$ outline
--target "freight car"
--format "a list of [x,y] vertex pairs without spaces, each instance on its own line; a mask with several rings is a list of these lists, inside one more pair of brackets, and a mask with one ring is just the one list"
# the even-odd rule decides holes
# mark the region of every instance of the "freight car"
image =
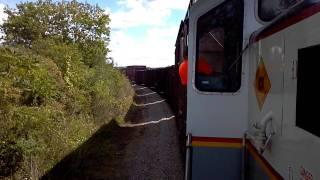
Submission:
[[130,81],[135,82],[136,80],[137,73],[135,72],[139,71],[143,71],[146,70],[146,66],[127,66],[124,71],[124,74],[128,77]]

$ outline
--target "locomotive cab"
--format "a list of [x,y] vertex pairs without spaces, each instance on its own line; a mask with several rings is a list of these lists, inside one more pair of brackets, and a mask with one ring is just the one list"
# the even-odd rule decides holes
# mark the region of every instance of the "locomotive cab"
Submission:
[[313,81],[307,81],[313,78],[317,67],[313,63],[317,53],[320,49],[320,38],[319,34],[320,24],[320,5],[319,0],[200,0],[191,5],[189,12],[188,57],[189,61],[187,91],[187,127],[186,132],[188,136],[186,175],[187,179],[295,179],[319,179],[320,175],[316,166],[320,163],[320,147],[319,128],[316,124],[316,108],[307,105],[316,102],[316,93]]

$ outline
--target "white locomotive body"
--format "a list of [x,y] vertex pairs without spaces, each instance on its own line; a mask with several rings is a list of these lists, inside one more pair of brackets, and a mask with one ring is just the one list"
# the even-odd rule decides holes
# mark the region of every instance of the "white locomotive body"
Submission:
[[[304,179],[320,179],[319,165],[320,161],[320,127],[317,123],[317,101],[318,97],[316,92],[317,54],[320,50],[320,3],[316,0],[199,0],[190,4],[185,23],[188,27],[188,33],[184,33],[180,38],[186,39],[184,48],[188,47],[188,59],[189,63],[187,93],[187,134],[189,138],[187,156],[186,178],[195,179]],[[212,69],[208,71],[201,70],[201,59],[204,59]]]

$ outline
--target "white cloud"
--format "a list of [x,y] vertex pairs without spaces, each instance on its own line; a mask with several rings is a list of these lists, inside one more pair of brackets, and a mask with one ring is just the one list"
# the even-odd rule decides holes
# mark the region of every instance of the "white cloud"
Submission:
[[0,24],[3,24],[4,20],[7,18],[7,14],[4,13],[5,5],[0,3]]
[[[4,13],[4,11],[5,5],[0,3],[0,24],[1,26],[6,18],[7,20],[7,14]],[[0,29],[0,38],[2,37],[4,35],[2,31]],[[1,44],[2,42],[2,40],[0,39],[0,42]]]
[[[189,0],[118,0],[117,4],[121,7],[116,11],[110,11],[111,23],[111,42],[110,46],[112,51],[111,56],[119,66],[134,65],[146,65],[150,67],[155,67],[171,65],[174,63],[174,47],[180,21],[175,24],[167,23],[172,16],[173,10],[179,10],[186,11]],[[130,32],[130,28],[138,28],[140,27],[144,27],[146,32],[143,37],[136,37]]]
[[115,60],[118,66],[135,65],[146,65],[149,67],[161,67],[174,64],[174,47],[175,37],[177,33],[177,28],[174,26],[167,28],[152,28],[148,30],[144,39],[135,38],[121,31],[114,32],[111,38],[111,48],[112,52],[111,55]]
[[187,7],[189,0],[173,0],[175,1],[169,0],[119,0],[118,3],[122,8],[118,11],[111,13],[111,17],[112,21],[111,23],[111,27],[117,29],[122,28],[135,27],[143,25],[152,25],[150,26],[165,24],[164,20],[171,15],[172,10],[181,10],[185,11]]

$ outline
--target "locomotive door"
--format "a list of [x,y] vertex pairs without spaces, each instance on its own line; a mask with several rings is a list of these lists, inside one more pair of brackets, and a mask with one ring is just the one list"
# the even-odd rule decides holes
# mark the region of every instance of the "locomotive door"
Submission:
[[191,175],[193,179],[241,179],[241,139],[247,127],[248,100],[247,75],[241,55],[243,39],[243,1],[237,0],[202,0],[195,3],[190,9],[188,58],[189,60],[187,94],[187,133],[192,135]]

